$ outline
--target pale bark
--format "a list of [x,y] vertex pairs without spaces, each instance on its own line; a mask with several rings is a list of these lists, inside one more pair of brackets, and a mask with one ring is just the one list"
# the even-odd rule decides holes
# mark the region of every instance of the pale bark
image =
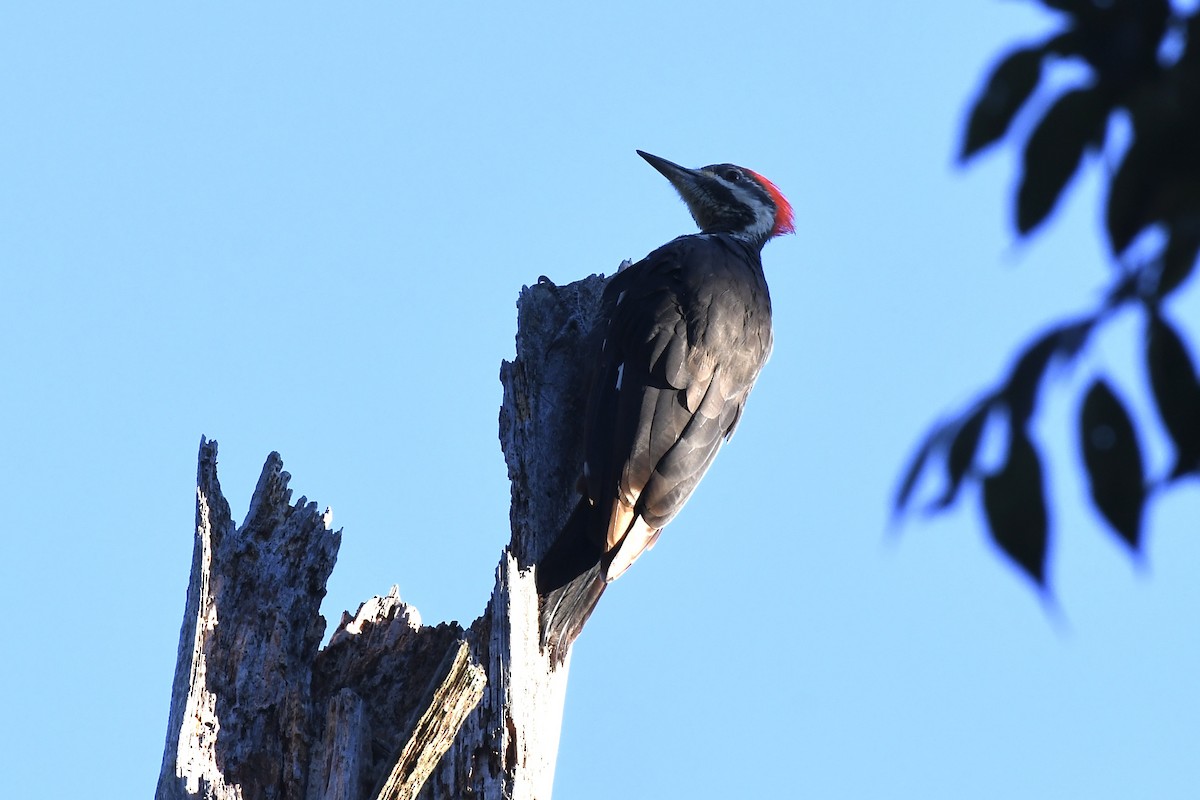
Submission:
[[499,435],[512,484],[509,543],[502,553],[491,595],[481,616],[465,630],[455,623],[427,626],[396,592],[364,602],[355,615],[345,614],[326,648],[319,647],[326,625],[318,611],[343,533],[331,528],[331,515],[303,498],[293,505],[279,454],[269,455],[243,524],[236,527],[216,476],[216,443],[202,439],[199,456],[195,545],[157,797],[321,800],[511,798],[548,799],[552,785],[569,661],[556,666],[539,651],[538,600],[532,567],[560,528],[574,502],[590,330],[604,280],[594,277],[562,288],[543,282],[524,290],[518,303],[517,358],[500,369],[504,392]]

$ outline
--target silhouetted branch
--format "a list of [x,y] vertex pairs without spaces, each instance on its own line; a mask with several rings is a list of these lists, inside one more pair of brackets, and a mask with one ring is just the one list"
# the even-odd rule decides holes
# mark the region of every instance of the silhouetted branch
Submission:
[[[960,156],[966,162],[1009,134],[1011,123],[1042,83],[1049,60],[1068,58],[1087,65],[1089,80],[1062,92],[1037,121],[1024,144],[1021,179],[1013,202],[1018,235],[1029,235],[1049,217],[1088,153],[1102,149],[1113,118],[1121,115],[1132,124],[1133,139],[1109,179],[1104,229],[1115,261],[1128,254],[1134,241],[1153,230],[1161,234],[1162,246],[1155,257],[1121,265],[1099,307],[1086,317],[1053,325],[1023,349],[1008,377],[959,416],[937,425],[922,442],[902,478],[893,506],[898,514],[912,506],[920,479],[934,464],[945,463],[945,487],[931,508],[942,511],[954,502],[964,481],[978,481],[992,538],[1039,587],[1046,588],[1045,558],[1049,537],[1041,458],[1029,427],[1050,363],[1072,363],[1095,332],[1120,309],[1133,305],[1146,317],[1143,342],[1151,388],[1161,423],[1176,450],[1175,466],[1161,479],[1148,478],[1143,467],[1138,425],[1107,380],[1094,379],[1080,407],[1078,438],[1093,505],[1136,557],[1143,543],[1141,523],[1150,490],[1200,472],[1200,381],[1186,344],[1163,313],[1163,307],[1192,275],[1200,250],[1200,12],[1178,14],[1167,0],[1041,0],[1042,5],[1062,14],[1063,29],[1037,45],[1017,48],[998,61],[971,108]],[[1003,421],[1007,430],[1007,455],[996,469],[987,473],[977,464],[982,432],[989,420]],[[1164,47],[1164,38],[1173,35],[1183,48]]]

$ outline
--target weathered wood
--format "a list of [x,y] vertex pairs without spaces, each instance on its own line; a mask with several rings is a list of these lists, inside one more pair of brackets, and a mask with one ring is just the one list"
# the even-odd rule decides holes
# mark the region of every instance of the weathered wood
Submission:
[[472,627],[470,634],[488,674],[488,682],[478,707],[467,718],[453,744],[419,797],[429,800],[470,797],[528,799],[550,797],[553,780],[569,664],[556,666],[540,651],[537,596],[532,569],[521,569],[512,555],[506,552],[497,572],[497,584],[487,612]]
[[279,454],[268,457],[244,523],[236,528],[216,477],[216,443],[202,439],[199,457],[196,538],[157,798],[338,800],[421,797],[429,799],[550,798],[569,660],[556,666],[539,651],[538,600],[532,568],[560,528],[577,496],[573,485],[580,468],[580,429],[588,370],[586,350],[604,279],[593,277],[562,288],[545,281],[523,290],[518,303],[517,357],[500,368],[505,397],[500,414],[501,441],[512,484],[511,531],[485,611],[466,631],[456,624],[423,625],[416,610],[402,602],[397,591],[365,601],[354,615],[345,614],[326,648],[318,648],[326,623],[318,612],[342,534],[331,530],[331,516],[303,498],[293,506]]
[[500,416],[500,436],[511,485],[511,551],[522,568],[537,562],[549,547],[579,497],[576,483],[582,468],[582,423],[590,377],[595,317],[606,280],[598,275],[561,287],[545,281],[523,289],[519,300],[515,360],[502,364],[500,376],[505,391]]
[[361,789],[371,765],[370,730],[364,701],[353,690],[343,688],[330,698],[326,711],[326,721],[322,739],[324,746],[311,765],[307,793],[308,800],[358,800],[362,795]]
[[[456,624],[422,625],[418,611],[402,602],[395,587],[386,597],[374,597],[362,604],[354,616],[345,613],[329,644],[319,655],[314,668],[313,703],[316,708],[322,708],[334,697],[347,690],[363,700],[365,711],[365,734],[369,741],[370,763],[360,773],[359,798],[374,797],[373,789],[388,775],[406,743],[412,738],[413,730],[424,708],[421,704],[446,657],[464,637],[464,630]],[[322,740],[316,753],[327,762],[332,745]],[[310,789],[309,800],[324,800],[325,796]],[[324,775],[315,765],[310,778],[323,779]]]
[[377,800],[409,800],[415,798],[429,776],[453,742],[468,714],[474,710],[483,694],[488,679],[484,669],[473,661],[467,641],[463,639],[444,659],[444,668],[437,671],[443,676],[430,690],[424,711],[413,727],[413,733],[377,796]]
[[245,524],[235,529],[216,474],[217,443],[202,440],[199,456],[196,531],[192,575],[181,634],[166,747],[157,793],[158,798],[304,798],[302,776],[307,773],[312,734],[308,719],[312,667],[325,627],[318,610],[342,534],[330,530],[331,516],[303,497],[292,507],[287,474],[277,453],[270,454],[254,492]]
[[604,280],[595,276],[560,288],[546,281],[524,289],[518,303],[517,357],[500,368],[505,397],[500,414],[500,436],[511,483],[511,541],[498,566],[496,583],[486,613],[472,624],[469,634],[475,652],[488,671],[488,684],[483,698],[420,796],[425,800],[472,797],[547,800],[551,793],[570,658],[556,666],[540,649],[537,595],[532,568],[560,530],[578,496],[575,485],[582,463],[582,419],[590,367],[586,355]]

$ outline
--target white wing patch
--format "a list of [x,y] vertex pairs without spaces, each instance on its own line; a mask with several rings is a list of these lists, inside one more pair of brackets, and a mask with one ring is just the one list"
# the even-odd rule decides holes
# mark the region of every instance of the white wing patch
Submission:
[[623,375],[624,363],[621,363],[617,369],[617,375],[615,384],[615,388],[618,392],[620,390],[622,385]]
[[605,583],[610,583],[622,575],[642,553],[653,547],[661,531],[646,524],[639,515],[633,521],[628,532],[619,543],[611,561],[604,574]]

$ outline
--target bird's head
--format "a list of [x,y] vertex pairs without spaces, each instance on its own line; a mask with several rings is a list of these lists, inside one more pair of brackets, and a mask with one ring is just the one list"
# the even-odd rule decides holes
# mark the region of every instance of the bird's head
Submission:
[[716,164],[697,169],[689,169],[662,158],[637,150],[638,154],[669,180],[684,200],[701,231],[707,233],[727,233],[747,240],[760,247],[769,239],[775,236],[794,232],[793,213],[791,205],[773,183],[751,170],[731,164]]

